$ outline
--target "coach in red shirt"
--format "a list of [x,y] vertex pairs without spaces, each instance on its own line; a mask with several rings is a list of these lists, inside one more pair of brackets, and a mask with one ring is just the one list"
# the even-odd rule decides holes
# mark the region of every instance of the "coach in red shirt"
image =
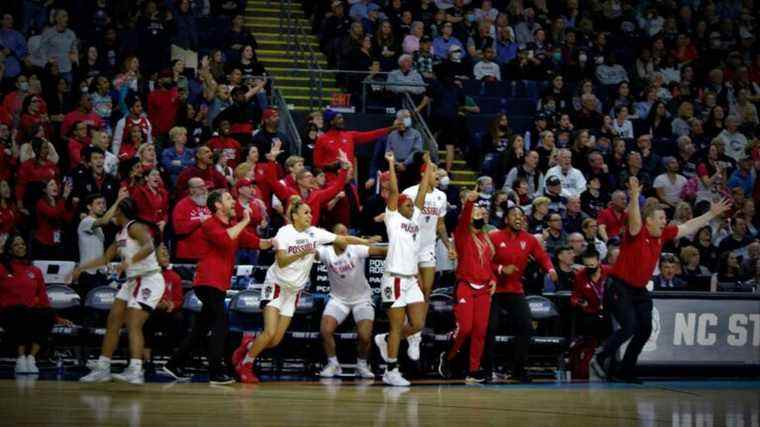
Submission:
[[484,366],[486,379],[490,379],[493,371],[493,362],[495,347],[495,339],[500,322],[501,313],[505,308],[509,314],[515,337],[515,349],[513,353],[513,376],[523,382],[530,382],[530,378],[524,368],[527,359],[530,339],[533,332],[532,317],[523,289],[522,278],[529,260],[531,256],[549,275],[552,281],[557,282],[558,278],[550,258],[538,240],[531,234],[524,230],[525,222],[524,214],[521,208],[514,206],[506,210],[506,223],[504,229],[492,231],[489,235],[495,249],[495,256],[492,264],[497,281],[491,303],[488,332],[486,343]]
[[189,335],[184,341],[163,370],[176,379],[185,378],[182,367],[193,348],[211,332],[208,343],[209,381],[213,384],[228,384],[235,381],[225,373],[222,363],[227,327],[225,308],[225,295],[230,286],[236,251],[241,247],[264,249],[271,247],[270,240],[260,240],[258,236],[245,229],[250,221],[250,211],[246,210],[242,221],[235,224],[235,200],[227,190],[217,190],[209,194],[207,204],[213,215],[201,225],[203,236],[202,243],[197,249],[200,255],[193,284],[195,295],[204,303]]
[[[610,272],[610,278],[605,295],[605,303],[620,327],[605,344],[604,348],[592,359],[590,367],[598,377],[637,383],[641,382],[635,376],[635,366],[638,358],[651,333],[652,313],[653,304],[650,293],[646,288],[647,284],[651,279],[665,243],[696,232],[730,209],[730,202],[723,200],[712,204],[708,212],[679,226],[667,225],[667,218],[663,206],[658,204],[648,205],[642,216],[639,210],[640,183],[632,176],[629,180],[630,200],[627,210],[627,226],[620,249],[620,253]],[[617,372],[610,372],[606,365],[617,351],[619,347],[630,339],[622,363]]]

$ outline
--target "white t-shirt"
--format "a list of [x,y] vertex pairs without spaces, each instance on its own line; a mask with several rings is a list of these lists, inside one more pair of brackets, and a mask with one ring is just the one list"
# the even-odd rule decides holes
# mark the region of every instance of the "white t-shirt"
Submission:
[[[96,218],[88,215],[79,223],[77,231],[78,237],[78,243],[80,255],[80,264],[81,264],[100,257],[104,254],[104,244],[105,238],[101,227],[94,227]],[[89,274],[96,274],[100,270],[96,268],[85,271]],[[103,267],[101,271],[105,272],[107,268]]]
[[420,230],[419,221],[422,216],[421,211],[415,206],[412,218],[408,219],[402,215],[397,210],[393,211],[386,208],[384,222],[385,222],[389,239],[388,250],[385,262],[385,271],[401,275],[417,275],[418,269],[417,254],[420,248]]
[[[298,254],[310,250],[317,250],[322,245],[333,243],[337,236],[332,233],[320,228],[312,226],[301,232],[295,229],[294,225],[290,224],[279,229],[274,239],[273,244],[275,250],[283,250],[288,255]],[[308,281],[312,265],[315,259],[315,254],[311,254],[297,260],[282,269],[275,261],[270,268],[267,277],[271,277],[275,284],[295,289],[302,289]]]
[[677,173],[675,183],[670,180],[667,174],[661,174],[654,179],[653,188],[662,188],[664,192],[664,201],[671,205],[676,205],[681,199],[680,195],[683,188],[686,184],[688,180],[683,176]]
[[[420,233],[419,242],[420,248],[434,247],[436,240],[438,218],[442,218],[446,216],[447,202],[447,198],[445,193],[437,189],[433,189],[433,191],[426,194],[423,208],[417,221],[420,228]],[[416,198],[419,190],[419,185],[415,185],[404,190],[403,193],[412,199],[413,203]]]
[[364,245],[349,245],[340,255],[336,254],[334,246],[328,244],[317,249],[320,260],[327,268],[330,285],[330,297],[334,298],[347,305],[353,304],[371,299],[371,289],[365,275],[365,261],[369,256],[369,247]]

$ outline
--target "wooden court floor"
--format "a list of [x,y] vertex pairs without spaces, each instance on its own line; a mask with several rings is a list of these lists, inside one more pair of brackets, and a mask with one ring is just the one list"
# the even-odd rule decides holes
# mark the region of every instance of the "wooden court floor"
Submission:
[[204,383],[149,383],[141,387],[115,383],[88,385],[67,381],[22,380],[0,380],[0,426],[58,425],[171,426],[175,425],[356,426],[586,426],[670,425],[681,426],[757,426],[760,422],[760,382],[743,381],[695,382],[653,382],[635,386],[586,383],[561,384],[548,382],[530,385],[512,385],[467,386],[460,384],[420,384],[407,389],[387,388],[377,383],[356,383],[351,381],[309,382],[274,382],[257,385],[210,386]]

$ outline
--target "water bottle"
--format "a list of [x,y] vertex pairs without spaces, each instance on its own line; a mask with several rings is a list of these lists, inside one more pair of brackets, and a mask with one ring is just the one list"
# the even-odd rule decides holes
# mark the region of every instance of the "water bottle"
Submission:
[[525,149],[526,151],[531,149],[532,145],[531,137],[531,133],[530,130],[527,130],[524,135],[524,141]]
[[63,378],[64,370],[64,366],[63,361],[61,357],[58,357],[56,364],[56,371],[57,379],[60,380]]

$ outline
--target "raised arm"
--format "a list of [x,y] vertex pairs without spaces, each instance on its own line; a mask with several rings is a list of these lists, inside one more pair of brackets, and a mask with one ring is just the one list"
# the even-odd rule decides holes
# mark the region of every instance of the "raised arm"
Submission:
[[121,201],[129,197],[129,191],[125,188],[123,188],[119,191],[117,199],[111,207],[106,211],[104,215],[96,220],[93,225],[93,228],[102,227],[109,223],[114,215]]
[[639,205],[639,199],[641,188],[638,180],[635,176],[631,176],[628,181],[629,185],[629,198],[630,198],[627,209],[628,220],[627,222],[628,232],[631,236],[635,236],[640,232],[642,225],[642,220]]
[[424,204],[425,198],[430,187],[430,181],[432,177],[433,171],[433,164],[431,160],[429,152],[425,152],[423,155],[423,159],[426,165],[426,169],[422,179],[419,186],[417,195],[414,203],[417,208],[421,210],[424,208]]
[[723,199],[719,201],[711,203],[710,210],[701,216],[694,218],[678,226],[678,233],[676,238],[680,238],[686,236],[694,234],[700,229],[707,225],[714,219],[722,215],[731,208],[731,202],[727,199]]
[[228,237],[233,240],[237,239],[250,222],[250,216],[251,214],[250,209],[244,209],[243,214],[243,219],[235,225],[226,230]]
[[389,165],[389,194],[387,202],[387,206],[388,210],[392,211],[396,211],[398,206],[399,191],[398,186],[397,178],[395,168],[395,157],[392,151],[388,151],[390,152],[386,152],[385,157]]

